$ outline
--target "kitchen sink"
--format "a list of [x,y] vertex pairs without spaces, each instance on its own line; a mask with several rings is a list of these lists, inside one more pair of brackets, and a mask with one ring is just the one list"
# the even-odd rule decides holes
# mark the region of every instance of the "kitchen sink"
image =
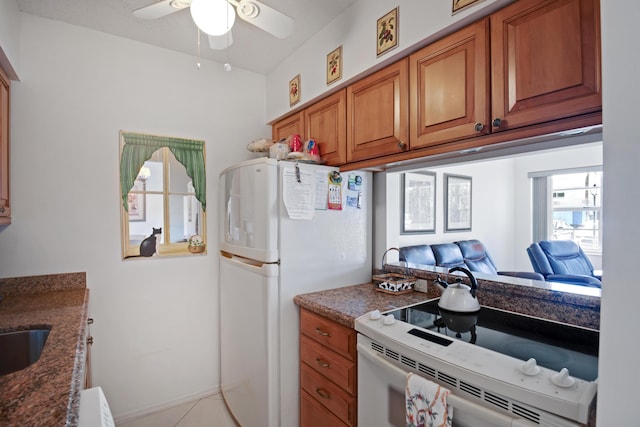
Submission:
[[50,329],[42,328],[32,329],[0,333],[0,375],[4,375],[26,368],[38,360],[45,345]]

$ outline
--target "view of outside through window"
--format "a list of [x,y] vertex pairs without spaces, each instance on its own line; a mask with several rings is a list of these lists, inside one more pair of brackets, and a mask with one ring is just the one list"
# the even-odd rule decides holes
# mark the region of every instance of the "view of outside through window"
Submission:
[[550,229],[552,239],[572,240],[579,244],[585,251],[596,252],[601,252],[601,215],[602,175],[601,171],[586,172],[552,175],[552,213],[553,225]]

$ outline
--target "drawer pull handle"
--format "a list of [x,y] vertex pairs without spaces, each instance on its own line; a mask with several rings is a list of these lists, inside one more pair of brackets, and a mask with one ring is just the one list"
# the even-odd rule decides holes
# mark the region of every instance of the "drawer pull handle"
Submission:
[[325,399],[329,399],[331,397],[328,391],[322,388],[316,388],[316,393],[321,397]]
[[315,331],[318,334],[322,336],[329,337],[331,336],[329,332],[322,331],[320,328],[316,328]]
[[330,363],[319,358],[316,358],[316,363],[320,366],[324,368],[328,368],[330,367]]

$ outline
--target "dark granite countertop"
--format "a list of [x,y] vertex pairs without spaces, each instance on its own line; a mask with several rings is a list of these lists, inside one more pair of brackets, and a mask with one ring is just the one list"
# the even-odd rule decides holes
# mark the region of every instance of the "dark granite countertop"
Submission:
[[[478,284],[478,299],[481,305],[542,318],[572,325],[598,330],[600,325],[600,289],[549,282],[542,282],[505,276],[494,276],[490,278],[476,273]],[[425,292],[416,291],[399,295],[392,295],[375,290],[374,284],[370,283],[310,293],[296,296],[293,301],[300,306],[349,327],[354,328],[354,319],[372,310],[378,309],[382,312],[440,297],[440,291],[432,284],[435,278],[439,276],[451,284],[457,276],[448,275],[446,270],[430,271],[415,268],[410,264],[410,274],[427,283]],[[387,271],[402,273],[406,272],[407,266],[387,265]]]
[[34,326],[45,326],[51,329],[39,360],[27,368],[0,377],[0,426],[75,426],[78,422],[80,392],[84,387],[87,347],[87,315],[89,291],[86,287],[86,273],[70,273],[51,275],[5,279],[0,279],[0,293],[3,297],[0,307],[0,332],[28,329]]
[[350,328],[354,328],[354,319],[376,309],[386,311],[425,301],[437,297],[438,294],[430,295],[426,293],[416,291],[398,295],[393,295],[378,291],[372,283],[362,284],[299,295],[294,298],[294,302],[301,307],[333,320]]

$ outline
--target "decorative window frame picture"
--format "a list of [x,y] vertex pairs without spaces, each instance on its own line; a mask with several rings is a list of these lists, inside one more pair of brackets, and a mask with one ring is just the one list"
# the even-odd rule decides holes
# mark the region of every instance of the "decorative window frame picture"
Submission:
[[301,83],[301,78],[299,74],[289,81],[289,98],[290,106],[294,105],[300,101]]
[[398,46],[398,14],[399,8],[397,7],[377,20],[376,29],[376,52],[378,57],[384,54],[390,50]]
[[342,65],[343,61],[342,52],[342,45],[327,55],[327,59],[326,78],[327,85],[329,85],[336,81],[340,80],[342,77]]
[[472,226],[472,178],[467,176],[444,174],[445,194],[444,200],[445,206],[445,232],[470,231]]
[[452,0],[452,14],[454,14],[465,8],[466,8],[472,5],[480,2],[484,0]]
[[402,174],[401,183],[401,205],[402,209],[401,216],[401,234],[435,233],[436,217],[436,173],[419,171],[421,172],[407,172]]

